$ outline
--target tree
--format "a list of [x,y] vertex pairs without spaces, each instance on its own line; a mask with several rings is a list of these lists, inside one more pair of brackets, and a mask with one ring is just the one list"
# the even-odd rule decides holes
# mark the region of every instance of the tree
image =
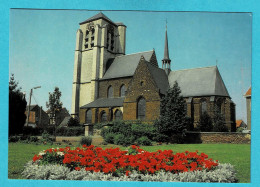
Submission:
[[179,87],[177,82],[175,82],[174,86],[167,91],[166,95],[162,98],[161,102],[160,111],[160,115],[159,119],[155,122],[155,125],[159,133],[160,134],[168,138],[168,142],[173,135],[179,137],[183,136],[187,128],[188,119],[186,116],[186,109],[185,105],[186,105],[184,98],[180,95],[181,93],[180,87]]
[[49,93],[49,102],[46,102],[46,106],[51,112],[51,116],[54,120],[54,130],[55,128],[54,133],[55,139],[56,141],[56,136],[57,120],[56,118],[59,112],[61,111],[63,103],[60,101],[61,93],[62,92],[60,92],[58,87],[55,87],[54,91],[53,93]]
[[14,75],[12,74],[10,78],[9,85],[9,136],[17,134],[22,133],[23,127],[25,123],[26,119],[26,117],[25,112],[27,103],[23,94],[20,87],[18,87],[18,82],[14,80]]
[[213,121],[213,131],[216,132],[228,132],[228,129],[226,125],[225,124],[224,116],[221,114],[220,109],[217,108],[219,107],[215,107]]
[[209,116],[207,112],[203,112],[200,119],[198,126],[198,129],[203,132],[211,132],[213,129],[213,125],[211,117]]

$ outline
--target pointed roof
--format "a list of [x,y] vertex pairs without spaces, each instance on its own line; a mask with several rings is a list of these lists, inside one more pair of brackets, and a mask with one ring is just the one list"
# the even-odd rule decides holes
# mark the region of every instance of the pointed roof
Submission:
[[108,62],[111,64],[104,75],[102,79],[102,80],[114,78],[126,77],[133,76],[142,55],[145,59],[145,60],[150,61],[151,58],[154,52],[153,50],[150,51],[143,52],[132,54],[127,55],[123,55],[113,58],[115,59],[110,59],[111,62]]
[[181,93],[183,97],[207,96],[223,96],[230,97],[220,74],[216,65],[211,67],[208,67],[191,69],[175,71],[171,71],[168,77],[170,86],[171,87],[173,86],[175,81],[177,81],[181,89]]
[[245,95],[243,96],[247,97],[251,97],[251,86],[247,91]]
[[167,60],[170,61],[169,55],[168,44],[167,30],[167,26],[166,25],[165,38],[165,43],[164,52],[164,56],[163,61]]
[[118,26],[116,24],[105,15],[101,12],[84,21],[78,24],[80,24],[80,25],[93,21],[100,19],[103,19],[107,21],[116,26]]

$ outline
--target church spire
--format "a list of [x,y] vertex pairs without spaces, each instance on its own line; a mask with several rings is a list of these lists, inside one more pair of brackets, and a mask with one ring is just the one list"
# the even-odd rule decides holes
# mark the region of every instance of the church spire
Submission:
[[165,42],[164,53],[164,57],[162,61],[162,67],[165,71],[167,75],[169,74],[171,70],[170,65],[171,61],[169,57],[168,43],[167,30],[167,19],[166,21],[166,25],[165,38]]

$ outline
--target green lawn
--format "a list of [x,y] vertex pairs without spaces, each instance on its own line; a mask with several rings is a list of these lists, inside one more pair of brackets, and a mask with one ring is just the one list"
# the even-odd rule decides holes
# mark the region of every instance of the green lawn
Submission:
[[[165,150],[171,149],[175,152],[192,151],[198,150],[199,152],[203,152],[215,160],[219,160],[219,162],[224,163],[230,163],[235,166],[237,172],[237,176],[240,183],[250,183],[250,144],[168,144],[170,145],[150,146],[144,146],[140,148],[144,149],[148,151]],[[39,145],[19,143],[9,143],[9,149],[8,172],[8,177],[11,179],[22,179],[21,172],[23,171],[25,163],[32,159],[32,157],[40,151],[49,148],[58,146],[44,145]],[[110,145],[100,146],[104,148],[111,147],[119,147],[123,149],[127,149],[120,146]]]

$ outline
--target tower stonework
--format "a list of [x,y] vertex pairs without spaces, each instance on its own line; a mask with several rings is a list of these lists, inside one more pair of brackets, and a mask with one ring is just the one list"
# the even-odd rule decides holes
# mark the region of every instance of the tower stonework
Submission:
[[76,44],[74,64],[73,82],[72,95],[72,113],[73,117],[78,116],[80,107],[89,103],[97,99],[98,97],[98,85],[99,79],[101,79],[106,71],[109,60],[116,57],[125,54],[125,49],[126,27],[123,23],[114,23],[102,13],[96,15],[79,24],[80,26],[76,34]]

